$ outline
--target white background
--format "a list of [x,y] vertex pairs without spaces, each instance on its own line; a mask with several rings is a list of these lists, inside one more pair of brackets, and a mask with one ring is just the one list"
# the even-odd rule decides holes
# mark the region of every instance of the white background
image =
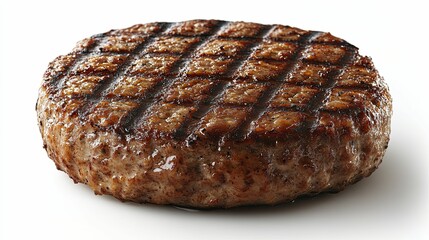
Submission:
[[[237,3],[233,1],[156,1],[132,3],[124,0],[95,2],[88,1],[58,1],[1,1],[0,63],[0,156],[1,172],[0,207],[0,239],[242,239],[429,239],[428,176],[429,169],[428,92],[428,8],[423,1],[388,1],[384,2],[344,1],[252,1]],[[362,53],[372,56],[376,66],[389,84],[394,102],[391,142],[382,165],[372,176],[338,194],[322,196],[273,207],[192,212],[171,207],[122,203],[110,197],[96,196],[83,184],[76,185],[63,173],[58,171],[43,149],[36,122],[35,102],[42,75],[49,62],[59,55],[69,52],[77,41],[96,33],[152,21],[179,21],[196,18],[210,18],[284,24],[312,30],[329,31],[359,47]]]

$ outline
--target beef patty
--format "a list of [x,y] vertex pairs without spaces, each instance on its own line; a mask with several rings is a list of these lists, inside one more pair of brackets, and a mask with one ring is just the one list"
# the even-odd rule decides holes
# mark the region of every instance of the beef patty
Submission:
[[198,208],[227,207],[261,204],[274,204],[292,200],[301,196],[341,190],[347,186],[371,174],[381,162],[389,141],[392,107],[387,85],[374,67],[371,58],[360,56],[356,47],[326,32],[308,31],[288,26],[211,20],[193,20],[176,23],[148,23],[95,35],[78,43],[71,53],[58,57],[50,64],[44,76],[36,108],[40,130],[47,153],[59,169],[67,173],[74,181],[87,184],[98,194],[109,194],[119,199],[143,203],[168,204]]

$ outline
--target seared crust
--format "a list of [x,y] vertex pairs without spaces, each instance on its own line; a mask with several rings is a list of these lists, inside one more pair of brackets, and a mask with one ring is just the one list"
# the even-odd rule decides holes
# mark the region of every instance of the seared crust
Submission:
[[195,20],[179,23],[148,23],[100,34],[84,40],[69,54],[55,59],[45,73],[36,108],[43,141],[49,156],[60,170],[65,171],[74,181],[87,184],[98,194],[110,194],[122,200],[203,208],[279,203],[292,200],[300,196],[341,190],[346,186],[370,175],[380,164],[389,140],[392,106],[387,86],[374,67],[370,58],[360,56],[356,47],[327,33],[308,31],[286,26],[210,20]]

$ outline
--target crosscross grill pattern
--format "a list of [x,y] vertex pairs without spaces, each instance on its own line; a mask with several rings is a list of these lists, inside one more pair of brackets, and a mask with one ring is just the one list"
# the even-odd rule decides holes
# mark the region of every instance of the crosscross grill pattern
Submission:
[[372,173],[380,164],[388,144],[392,104],[387,86],[369,58],[360,56],[356,47],[328,33],[303,30],[289,26],[210,20],[193,20],[184,22],[142,24],[93,36],[80,42],[71,53],[56,58],[45,73],[36,108],[42,138],[49,157],[76,182],[88,184],[97,194],[110,194],[122,200],[194,207],[228,207],[259,204],[275,204],[322,192],[338,191]]
[[[365,73],[370,80],[372,71],[357,54],[357,48],[327,33],[307,31],[282,25],[263,25],[254,23],[195,20],[181,23],[154,23],[134,26],[124,30],[115,30],[84,40],[71,54],[58,58],[51,67],[51,74],[46,76],[46,85],[57,98],[76,98],[73,114],[78,114],[82,121],[89,121],[99,128],[113,129],[120,133],[146,136],[152,134],[170,136],[180,141],[185,140],[191,141],[203,137],[245,140],[248,136],[275,137],[288,132],[298,132],[304,128],[310,128],[319,121],[321,113],[340,109],[339,114],[358,108],[360,102],[377,100],[372,94],[372,82],[365,82]],[[359,82],[347,78],[347,72],[360,71],[363,75]],[[61,65],[62,69],[55,69],[55,64]]]

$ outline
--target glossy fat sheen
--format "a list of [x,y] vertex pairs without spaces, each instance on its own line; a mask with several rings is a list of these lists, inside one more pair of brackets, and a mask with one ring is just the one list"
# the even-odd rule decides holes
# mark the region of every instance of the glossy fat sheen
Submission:
[[43,141],[49,156],[60,170],[65,171],[74,181],[87,184],[98,194],[109,194],[122,200],[205,208],[279,203],[293,200],[300,196],[339,190],[371,174],[381,162],[389,140],[391,111],[391,100],[387,87],[369,58],[359,56],[355,47],[327,33],[310,32],[282,25],[268,26],[251,23],[196,20],[174,24],[151,23],[113,31],[83,40],[69,55],[59,57],[51,63],[45,74],[36,108]]

